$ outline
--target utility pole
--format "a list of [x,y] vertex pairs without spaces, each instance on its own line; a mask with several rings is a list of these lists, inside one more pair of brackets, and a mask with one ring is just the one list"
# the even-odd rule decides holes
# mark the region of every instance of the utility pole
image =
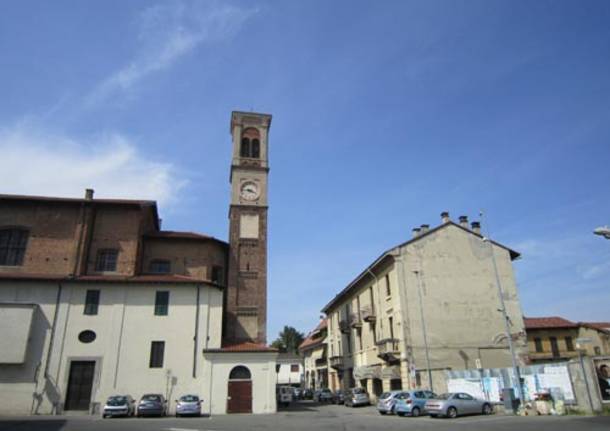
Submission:
[[[517,381],[517,385],[521,407],[525,406],[525,401],[523,387],[521,381],[520,371],[518,366],[512,338],[510,328],[509,318],[507,313],[498,269],[492,242],[489,236],[490,229],[487,226],[488,237],[483,236],[483,241],[488,243],[489,245],[493,267],[500,305],[500,311],[503,317],[506,335],[510,352],[514,376]],[[483,217],[483,212],[479,212],[482,219]]]
[[427,371],[428,375],[428,379],[430,386],[430,391],[434,392],[433,386],[431,365],[430,364],[429,351],[426,328],[421,290],[420,271],[414,270],[413,272],[416,276],[417,282],[419,302],[420,313],[422,329],[425,351]]

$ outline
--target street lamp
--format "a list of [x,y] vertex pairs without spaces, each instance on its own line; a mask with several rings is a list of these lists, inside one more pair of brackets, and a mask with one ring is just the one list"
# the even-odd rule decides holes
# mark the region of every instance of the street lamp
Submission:
[[599,227],[595,229],[594,229],[593,233],[597,235],[602,236],[607,239],[610,239],[610,227],[606,226],[602,226],[604,227]]

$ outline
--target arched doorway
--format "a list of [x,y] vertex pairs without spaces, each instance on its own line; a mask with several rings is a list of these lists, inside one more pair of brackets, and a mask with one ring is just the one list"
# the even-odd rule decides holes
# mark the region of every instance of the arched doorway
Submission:
[[252,413],[252,383],[250,370],[244,366],[236,366],[230,372],[228,384],[228,396],[227,413]]

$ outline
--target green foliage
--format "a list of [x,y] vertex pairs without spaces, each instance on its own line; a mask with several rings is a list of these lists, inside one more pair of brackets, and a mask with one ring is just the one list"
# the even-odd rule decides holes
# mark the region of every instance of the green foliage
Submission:
[[287,352],[291,353],[298,354],[298,346],[303,342],[304,338],[304,334],[298,331],[293,327],[288,326],[284,326],[283,330],[279,333],[278,338],[271,343],[271,346],[280,350],[280,352]]

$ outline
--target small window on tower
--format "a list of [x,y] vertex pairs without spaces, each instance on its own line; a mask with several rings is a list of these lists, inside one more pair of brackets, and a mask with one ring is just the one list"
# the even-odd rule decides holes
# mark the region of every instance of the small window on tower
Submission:
[[242,134],[240,153],[240,157],[249,158],[260,158],[260,135],[259,131],[255,128],[250,127],[244,130]]
[[258,139],[254,139],[252,140],[251,153],[251,157],[254,158],[259,158],[260,156],[260,142]]
[[214,266],[212,267],[211,276],[211,281],[216,284],[221,285],[223,284],[223,268],[220,266]]
[[112,272],[116,271],[117,260],[118,256],[118,250],[114,249],[100,249],[97,254],[96,267],[96,271],[101,272]]
[[249,157],[250,153],[250,139],[246,137],[243,137],[241,143],[240,156],[243,157]]

